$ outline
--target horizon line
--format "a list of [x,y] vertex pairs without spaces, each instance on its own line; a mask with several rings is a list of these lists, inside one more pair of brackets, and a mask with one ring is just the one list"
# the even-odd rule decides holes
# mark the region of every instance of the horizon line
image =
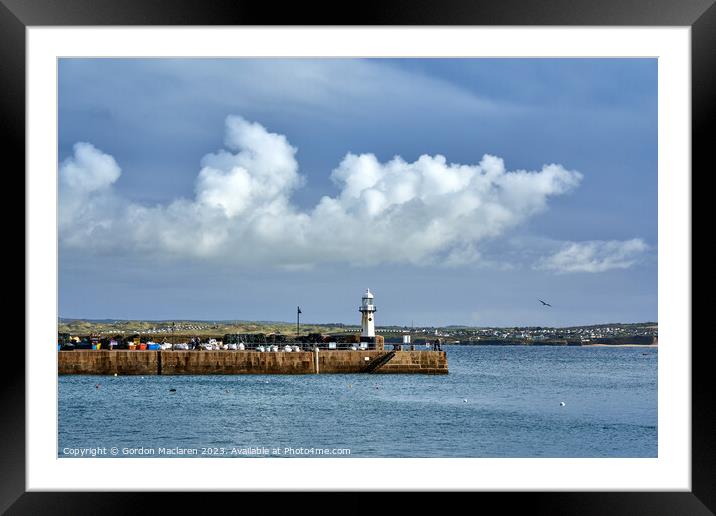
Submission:
[[[527,328],[531,327],[562,328],[614,325],[658,325],[658,321],[649,321],[615,322],[610,322],[579,324],[574,324],[559,326],[553,326],[538,324],[516,325],[482,325],[456,324],[434,325],[435,324],[421,325],[389,324],[377,325],[376,328],[387,327],[414,328],[441,328],[454,327],[477,328]],[[232,319],[184,319],[180,318],[144,319],[135,319],[113,318],[108,317],[102,318],[88,318],[62,317],[58,316],[58,320],[73,321],[99,322],[103,321],[124,322],[196,322],[209,323],[213,322],[234,323],[270,323],[294,325],[296,321],[264,320]],[[339,322],[340,321],[324,322],[311,322],[307,321],[300,324],[305,325],[323,326],[340,325],[350,327],[360,327],[360,324]]]

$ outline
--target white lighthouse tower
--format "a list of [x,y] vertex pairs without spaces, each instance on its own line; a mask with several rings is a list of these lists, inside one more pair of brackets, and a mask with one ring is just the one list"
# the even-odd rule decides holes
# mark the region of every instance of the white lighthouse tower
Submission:
[[362,315],[362,319],[361,326],[362,326],[361,337],[368,337],[375,338],[375,329],[374,314],[376,310],[374,303],[374,297],[368,288],[362,297],[362,303],[359,309]]

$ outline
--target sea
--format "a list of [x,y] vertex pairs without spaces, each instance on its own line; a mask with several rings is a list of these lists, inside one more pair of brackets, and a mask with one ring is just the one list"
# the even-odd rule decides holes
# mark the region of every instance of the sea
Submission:
[[657,347],[455,346],[445,346],[450,370],[448,375],[358,374],[294,375],[136,376],[60,376],[58,391],[58,457],[234,457],[239,458],[262,457],[475,457],[520,458],[543,457],[583,458],[657,457],[657,377],[658,351]]

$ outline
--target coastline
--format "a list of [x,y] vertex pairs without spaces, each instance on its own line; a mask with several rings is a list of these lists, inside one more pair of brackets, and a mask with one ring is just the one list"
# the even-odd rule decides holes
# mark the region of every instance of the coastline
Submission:
[[650,348],[658,348],[658,344],[582,344],[582,347],[629,347]]

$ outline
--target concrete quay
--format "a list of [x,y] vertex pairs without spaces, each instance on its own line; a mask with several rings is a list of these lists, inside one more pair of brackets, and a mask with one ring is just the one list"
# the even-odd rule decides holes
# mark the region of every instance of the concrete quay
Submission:
[[226,351],[179,351],[75,350],[58,352],[58,374],[105,375],[186,375],[245,374],[341,374],[364,373],[387,374],[448,374],[447,356],[444,351],[323,350],[290,352]]

